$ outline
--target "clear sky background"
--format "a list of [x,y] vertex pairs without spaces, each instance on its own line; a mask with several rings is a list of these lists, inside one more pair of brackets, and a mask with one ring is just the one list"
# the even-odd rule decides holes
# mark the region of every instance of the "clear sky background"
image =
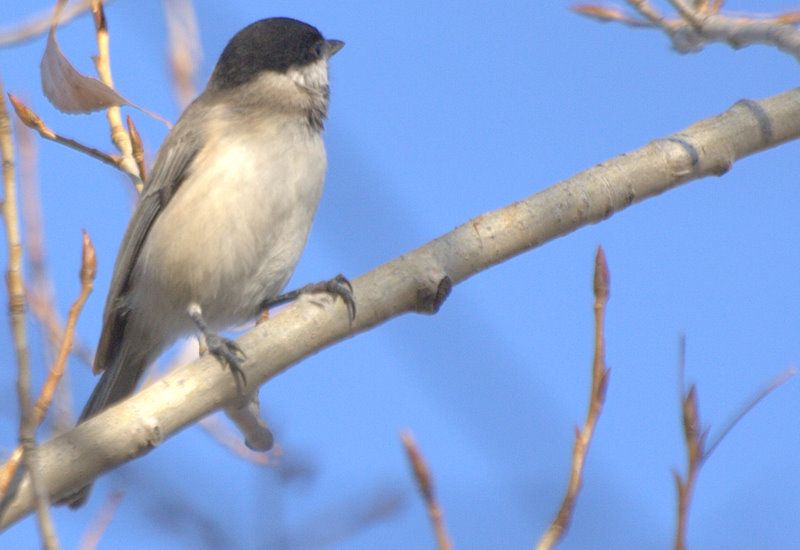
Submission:
[[[678,335],[688,338],[686,377],[699,388],[701,418],[713,434],[767,381],[800,358],[800,195],[797,190],[800,145],[793,142],[744,160],[722,177],[695,181],[518,257],[458,285],[436,317],[409,315],[317,354],[265,385],[260,395],[284,453],[280,467],[259,467],[240,460],[192,426],[146,456],[100,479],[86,508],[53,512],[64,548],[74,548],[112,490],[125,493],[101,548],[346,548],[433,548],[433,537],[399,440],[401,429],[412,429],[432,471],[449,530],[457,548],[530,548],[552,518],[566,485],[574,427],[585,415],[592,349],[592,265],[598,243],[606,249],[612,282],[607,328],[607,362],[612,371],[606,406],[588,459],[584,486],[564,548],[669,548],[673,540],[676,497],[672,470],[685,468],[677,391]],[[677,55],[661,33],[605,25],[571,14],[568,2],[330,2],[196,2],[204,57],[199,76],[204,83],[227,40],[242,27],[265,16],[287,15],[306,21],[348,45],[332,61],[332,102],[326,137],[330,162],[326,190],[305,254],[289,287],[323,279],[342,272],[354,278],[482,213],[530,195],[586,168],[723,111],[739,99],[768,97],[797,85],[798,61],[772,48],[713,45],[697,55]],[[800,380],[792,380],[747,415],[704,466],[692,506],[688,539],[692,548],[797,548],[800,544],[800,429]],[[77,294],[81,228],[88,230],[97,248],[99,268],[94,292],[78,325],[81,339],[94,347],[116,251],[128,219],[132,197],[126,177],[86,156],[37,138],[48,260],[62,313]],[[125,96],[174,120],[179,116],[166,63],[166,29],[161,2],[117,0],[107,9],[115,84]],[[0,70],[6,89],[25,99],[54,129],[110,151],[104,115],[71,116],[56,112],[42,95],[37,71],[45,40],[41,38],[0,51]],[[16,442],[15,370],[6,315],[0,316],[0,447],[8,453]],[[81,17],[58,32],[66,54],[86,73],[96,50],[90,17]],[[2,548],[38,547],[35,523],[29,517],[0,536]],[[151,160],[166,132],[162,125],[132,110]],[[3,1],[0,26],[10,25],[52,3]],[[77,408],[95,383],[87,367],[73,359],[69,373]],[[729,9],[775,11],[797,8],[791,1],[728,1]],[[37,381],[47,366],[37,325],[31,325]],[[392,509],[380,519],[369,520],[377,506]]]

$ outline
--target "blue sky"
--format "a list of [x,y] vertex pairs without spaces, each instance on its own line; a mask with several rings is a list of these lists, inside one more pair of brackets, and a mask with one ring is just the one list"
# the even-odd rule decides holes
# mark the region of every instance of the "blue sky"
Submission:
[[[800,201],[796,188],[800,147],[794,142],[741,161],[725,176],[692,182],[491,269],[457,286],[437,316],[406,316],[317,354],[268,383],[260,392],[288,465],[304,473],[287,482],[279,470],[243,463],[193,427],[177,435],[147,456],[102,478],[84,510],[55,510],[56,527],[66,549],[74,547],[111,490],[126,493],[102,543],[108,548],[274,548],[313,547],[314,541],[337,540],[331,548],[427,548],[435,544],[399,441],[399,431],[411,428],[432,470],[451,536],[458,548],[529,548],[552,519],[565,486],[574,427],[585,415],[592,348],[591,272],[596,245],[605,247],[612,281],[607,327],[607,362],[612,371],[606,406],[588,460],[584,485],[564,548],[666,548],[673,544],[675,498],[672,469],[685,467],[677,395],[678,338],[688,338],[686,378],[698,385],[701,419],[715,431],[765,382],[800,358]],[[196,2],[204,56],[199,78],[205,82],[222,47],[237,30],[259,18],[283,14],[307,21],[347,45],[332,61],[332,104],[326,135],[330,163],[325,194],[305,253],[289,287],[342,273],[355,277],[479,214],[522,198],[607,159],[723,111],[739,99],[767,97],[796,86],[797,60],[770,48],[714,45],[697,55],[678,56],[660,33],[599,24],[572,14],[566,2]],[[800,450],[800,382],[795,379],[769,397],[739,424],[704,466],[692,506],[688,543],[697,548],[796,547],[800,542],[800,481],[795,458]],[[97,248],[99,267],[95,290],[78,325],[81,339],[93,346],[117,248],[129,216],[131,196],[125,177],[87,157],[37,138],[48,260],[62,313],[76,296],[81,228],[88,230]],[[179,115],[168,77],[162,3],[116,0],[108,9],[115,84],[125,96],[174,120]],[[38,69],[44,39],[0,50],[0,72],[6,89],[22,97],[56,130],[110,151],[104,116],[61,115],[48,104],[40,91]],[[0,316],[0,343],[6,368],[0,369],[0,447],[9,451],[16,442],[14,375],[7,318]],[[91,20],[85,16],[58,31],[63,50],[81,70],[90,73],[95,49]],[[345,532],[374,499],[400,501],[399,511],[350,535]],[[0,536],[2,547],[35,546],[35,524],[29,518]],[[69,373],[76,404],[82,403],[95,381],[84,365],[73,360]],[[151,159],[165,134],[164,126],[133,111]],[[0,27],[9,25],[50,4],[39,0],[3,6]],[[784,10],[796,7],[791,1],[727,2],[732,11]],[[42,351],[33,354],[38,380],[47,365]],[[37,328],[31,324],[33,342],[42,342]]]

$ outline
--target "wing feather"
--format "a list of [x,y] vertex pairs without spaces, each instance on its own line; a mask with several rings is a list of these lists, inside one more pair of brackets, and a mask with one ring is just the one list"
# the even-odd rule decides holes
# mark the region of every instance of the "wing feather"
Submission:
[[193,128],[184,123],[189,112],[197,103],[193,103],[167,137],[159,152],[152,171],[129,223],[117,257],[103,315],[103,326],[94,361],[94,371],[98,372],[106,368],[112,361],[124,333],[129,311],[126,298],[129,290],[130,279],[148,234],[158,216],[167,205],[185,178],[202,144],[202,140],[196,129],[197,124],[192,124]]

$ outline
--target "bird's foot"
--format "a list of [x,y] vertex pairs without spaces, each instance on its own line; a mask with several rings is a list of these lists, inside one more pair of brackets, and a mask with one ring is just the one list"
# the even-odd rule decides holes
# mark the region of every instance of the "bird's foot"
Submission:
[[242,367],[246,359],[246,355],[237,343],[231,340],[212,332],[209,332],[204,335],[208,352],[229,368],[239,384],[243,387],[247,385],[247,379]]
[[247,385],[247,379],[242,367],[246,359],[246,356],[242,349],[233,341],[219,335],[211,330],[203,317],[201,308],[198,304],[194,303],[187,308],[188,314],[204,337],[205,343],[207,350],[211,354],[224,365],[228,366],[232,373],[240,391]]
[[306,285],[298,289],[282,294],[275,298],[266,301],[261,305],[261,309],[266,310],[270,308],[296,299],[302,294],[326,293],[336,297],[340,297],[346,305],[350,322],[354,321],[356,314],[356,307],[353,292],[353,287],[347,278],[344,275],[340,274],[330,280]]

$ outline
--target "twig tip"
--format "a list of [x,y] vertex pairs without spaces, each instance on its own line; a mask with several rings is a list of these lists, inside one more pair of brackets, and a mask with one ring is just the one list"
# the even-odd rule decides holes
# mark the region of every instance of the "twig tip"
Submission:
[[88,232],[84,228],[83,232],[82,243],[82,257],[80,273],[80,278],[82,285],[90,284],[94,279],[96,275],[96,252]]

